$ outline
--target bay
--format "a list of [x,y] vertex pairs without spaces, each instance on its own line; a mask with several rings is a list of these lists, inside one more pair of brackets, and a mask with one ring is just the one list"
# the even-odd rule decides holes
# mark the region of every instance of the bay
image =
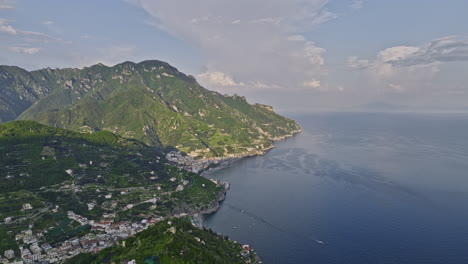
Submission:
[[293,116],[303,127],[303,132],[291,138],[275,143],[276,148],[261,156],[242,159],[229,165],[226,169],[213,172],[206,177],[231,182],[231,188],[220,210],[205,219],[205,226],[254,247],[265,263],[468,263],[468,114],[455,114],[316,113]]

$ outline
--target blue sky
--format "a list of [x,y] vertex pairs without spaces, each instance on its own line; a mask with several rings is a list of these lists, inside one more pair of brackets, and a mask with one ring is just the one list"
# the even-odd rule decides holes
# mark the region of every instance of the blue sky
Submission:
[[0,0],[0,64],[15,65],[31,70],[46,67],[84,67],[100,62],[110,66],[127,60],[136,61],[157,59],[166,61],[188,74],[192,74],[207,88],[230,94],[236,93],[246,95],[250,101],[270,104],[283,111],[340,110],[371,108],[393,108],[401,110],[468,110],[468,27],[468,1],[416,0],[412,1],[392,0],[205,0],[194,1],[182,0],[102,0],[98,1],[22,0]]

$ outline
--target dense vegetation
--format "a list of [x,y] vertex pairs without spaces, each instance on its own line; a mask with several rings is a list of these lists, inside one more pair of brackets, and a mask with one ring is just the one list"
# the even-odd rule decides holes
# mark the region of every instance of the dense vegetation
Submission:
[[136,260],[136,263],[184,264],[211,263],[223,264],[224,263],[246,263],[246,259],[240,255],[242,249],[240,245],[230,241],[209,231],[205,231],[194,227],[190,222],[180,219],[170,219],[170,221],[161,222],[136,236],[128,239],[123,243],[104,250],[97,255],[87,254],[81,254],[68,261],[69,264],[96,264],[121,263],[124,261]]
[[15,119],[34,120],[47,125],[80,131],[110,131],[126,138],[133,138],[153,146],[173,146],[194,156],[204,157],[255,154],[271,146],[271,140],[290,134],[300,129],[296,123],[273,112],[271,107],[257,104],[250,105],[244,97],[223,95],[205,89],[199,85],[193,77],[185,75],[165,62],[155,61],[145,61],[140,63],[126,62],[110,68],[101,64],[81,69],[46,69],[29,72],[16,67],[0,66],[0,122]]
[[[81,133],[47,126],[31,121],[14,121],[0,125],[0,203],[0,221],[11,217],[11,223],[0,223],[0,252],[18,247],[15,242],[15,234],[28,229],[30,225],[35,232],[44,232],[44,241],[54,244],[74,236],[78,236],[89,231],[89,227],[79,225],[66,217],[66,212],[70,210],[91,220],[99,220],[104,213],[116,213],[115,221],[138,221],[142,219],[170,216],[175,213],[204,210],[212,203],[223,189],[212,182],[204,178],[169,165],[161,151],[147,146],[137,141],[124,139],[109,132]],[[23,204],[30,204],[33,209],[23,210]],[[176,191],[178,185],[184,185],[184,190]],[[94,204],[94,208],[89,209],[89,204]],[[131,208],[125,208],[130,204],[135,205]],[[104,198],[112,194],[112,198]],[[155,198],[154,202],[147,202]]]

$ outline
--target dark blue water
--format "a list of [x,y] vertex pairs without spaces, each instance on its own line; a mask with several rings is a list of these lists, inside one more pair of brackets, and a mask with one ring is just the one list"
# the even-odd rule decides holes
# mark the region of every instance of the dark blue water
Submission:
[[227,234],[233,239],[253,246],[266,263],[468,263],[468,114],[345,114],[329,113],[293,117],[300,123],[304,130],[301,134],[276,144],[277,148],[260,157],[247,158],[230,165],[227,169],[215,172],[208,176],[231,182],[231,189],[220,211],[206,219],[205,225],[220,233]]

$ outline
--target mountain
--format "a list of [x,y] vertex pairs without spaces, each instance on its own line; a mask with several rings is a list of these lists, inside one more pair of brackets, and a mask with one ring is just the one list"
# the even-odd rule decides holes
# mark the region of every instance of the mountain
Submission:
[[0,123],[13,120],[26,110],[35,102],[47,95],[50,91],[47,86],[43,86],[43,82],[37,81],[35,80],[42,80],[41,77],[34,73],[29,72],[20,68],[12,66],[0,66]]
[[109,131],[126,138],[132,138],[153,146],[172,146],[193,156],[205,158],[239,156],[258,154],[271,147],[271,141],[285,137],[299,131],[300,127],[294,121],[274,113],[272,107],[259,104],[249,104],[244,97],[224,95],[202,88],[192,76],[187,76],[165,62],[153,60],[138,63],[126,62],[110,67],[100,64],[80,69],[45,69],[29,72],[16,67],[0,66],[0,122],[14,119],[33,120],[52,126],[85,132],[100,131]]
[[[89,252],[93,250],[86,241],[98,241],[111,245],[116,240],[130,236],[148,227],[148,223],[153,223],[165,218],[183,214],[192,214],[216,211],[227,190],[223,185],[172,166],[159,150],[132,139],[126,139],[105,131],[90,133],[82,133],[46,126],[33,121],[12,121],[0,125],[0,208],[0,252],[13,249],[19,257],[18,248],[27,248],[33,241],[43,245],[51,244],[41,258],[50,260],[58,257],[62,259],[81,251]],[[70,239],[74,241],[78,239],[80,243],[73,242],[73,250],[66,246],[71,244]]]

